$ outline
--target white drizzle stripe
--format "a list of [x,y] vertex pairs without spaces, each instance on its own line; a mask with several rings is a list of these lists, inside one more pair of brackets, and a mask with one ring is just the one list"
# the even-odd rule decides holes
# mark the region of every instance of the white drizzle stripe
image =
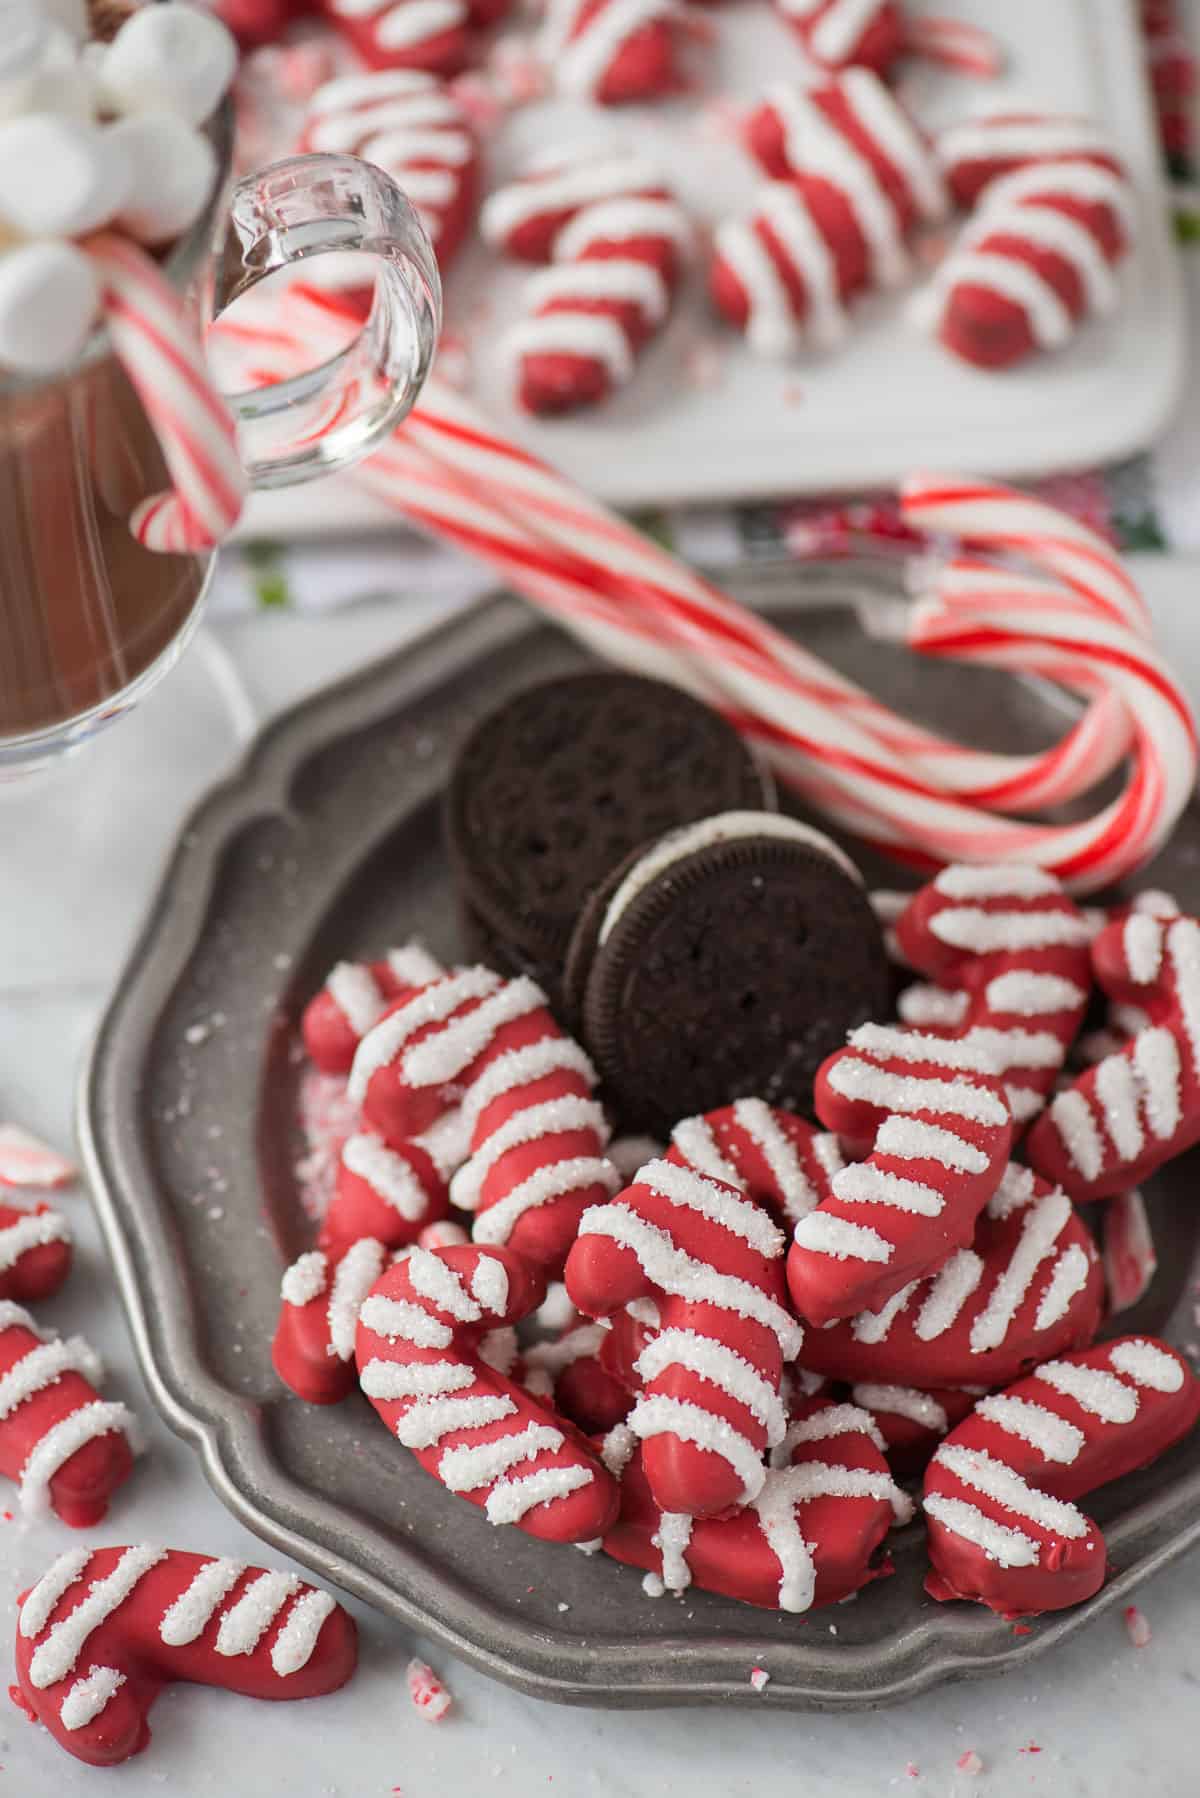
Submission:
[[562,1447],[565,1439],[561,1431],[549,1425],[532,1422],[520,1430],[479,1445],[461,1445],[444,1451],[438,1465],[438,1477],[451,1492],[471,1492],[491,1483],[522,1462],[531,1461],[544,1452],[554,1452]]
[[899,1416],[939,1435],[945,1434],[950,1424],[945,1409],[931,1394],[912,1387],[867,1382],[854,1385],[852,1391],[853,1402],[871,1413]]
[[967,1300],[977,1288],[983,1276],[984,1266],[982,1258],[972,1249],[960,1249],[951,1257],[932,1281],[916,1320],[915,1333],[920,1341],[935,1340],[953,1325]]
[[918,982],[906,988],[897,998],[897,1010],[901,1021],[918,1029],[927,1029],[932,1026],[948,1029],[956,1028],[963,1022],[970,1008],[971,995],[964,990],[947,990],[927,982]]
[[1061,946],[1085,946],[1089,935],[1086,921],[1075,912],[1056,909],[1021,911],[989,911],[979,907],[946,907],[930,916],[928,927],[933,935],[946,944],[978,954],[1011,953]]
[[635,368],[633,348],[621,321],[610,313],[573,310],[545,312],[518,322],[503,336],[503,353],[515,362],[530,356],[563,355],[600,363],[613,387],[623,385],[631,379]]
[[1153,1344],[1143,1340],[1125,1340],[1114,1345],[1109,1356],[1111,1365],[1138,1385],[1164,1393],[1180,1391],[1185,1379],[1184,1370],[1175,1359]]
[[690,1301],[714,1305],[753,1319],[776,1334],[785,1360],[794,1360],[799,1353],[804,1335],[799,1324],[783,1307],[751,1283],[720,1272],[679,1250],[665,1231],[645,1220],[620,1200],[588,1209],[581,1220],[579,1235],[604,1235],[632,1250],[650,1283],[663,1291]]
[[679,203],[669,197],[631,193],[588,204],[563,226],[554,240],[553,256],[557,263],[585,256],[595,247],[634,240],[656,241],[683,256],[691,249],[693,234],[687,216]]
[[1050,1281],[1041,1299],[1035,1319],[1035,1328],[1040,1331],[1050,1328],[1065,1315],[1073,1298],[1086,1287],[1091,1265],[1083,1248],[1078,1244],[1072,1244],[1056,1259]]
[[281,1280],[280,1293],[282,1301],[293,1306],[301,1307],[313,1301],[326,1291],[328,1266],[327,1259],[322,1251],[312,1250],[303,1254],[285,1270]]
[[503,1246],[508,1240],[516,1224],[523,1215],[555,1199],[596,1187],[609,1196],[620,1189],[622,1182],[612,1164],[603,1157],[576,1157],[548,1164],[538,1169],[487,1209],[477,1213],[472,1233],[476,1242]]
[[646,159],[621,153],[596,156],[590,146],[577,146],[578,154],[561,156],[563,166],[512,183],[490,194],[480,211],[480,232],[486,242],[500,245],[523,226],[543,216],[574,212],[579,208],[624,194],[653,189],[662,183],[660,168]]
[[524,1360],[527,1373],[530,1368],[541,1370],[552,1380],[579,1360],[598,1354],[606,1333],[599,1323],[580,1325],[555,1341],[534,1344],[525,1350]]
[[543,1468],[516,1479],[504,1480],[494,1486],[485,1503],[485,1512],[490,1522],[496,1525],[517,1523],[532,1509],[541,1504],[567,1497],[572,1492],[593,1482],[594,1475],[591,1469],[576,1465]]
[[199,1638],[222,1601],[247,1570],[245,1562],[221,1558],[208,1561],[200,1567],[191,1582],[164,1613],[159,1626],[160,1639],[169,1646],[184,1646]]
[[[806,302],[805,325],[818,349],[831,348],[845,339],[850,319],[842,298],[837,264],[831,248],[806,202],[791,182],[771,181],[759,191],[757,218],[762,221],[801,279]],[[794,305],[788,291],[782,288],[783,304],[790,313]],[[760,244],[751,222],[747,228]],[[763,254],[771,260],[766,245],[762,245]]]
[[726,1191],[698,1173],[662,1160],[654,1160],[641,1169],[636,1184],[668,1200],[671,1205],[694,1212],[737,1236],[766,1259],[779,1258],[785,1246],[782,1232],[765,1211],[751,1200]]
[[1042,1364],[1036,1371],[1036,1377],[1054,1390],[1072,1399],[1087,1412],[1110,1424],[1126,1424],[1132,1421],[1138,1411],[1138,1394],[1114,1375],[1097,1368],[1061,1361]]
[[908,275],[909,261],[902,237],[901,220],[894,202],[868,157],[829,117],[805,89],[797,85],[772,89],[767,98],[781,120],[789,165],[828,182],[842,193],[866,246],[874,283],[882,287],[894,287]]
[[272,1668],[279,1677],[287,1677],[301,1670],[311,1658],[326,1619],[336,1608],[336,1602],[329,1593],[311,1588],[296,1600],[286,1621],[273,1642],[270,1653]]
[[827,1075],[828,1084],[842,1096],[854,1102],[863,1102],[894,1112],[928,1111],[938,1115],[959,1116],[988,1126],[1001,1127],[1008,1121],[1009,1113],[1003,1100],[993,1091],[962,1078],[949,1081],[893,1074],[869,1061],[843,1056],[834,1062]]
[[729,218],[719,224],[714,235],[714,252],[732,273],[743,296],[746,309],[744,332],[749,347],[758,357],[783,359],[792,353],[800,339],[790,292],[778,270],[773,256],[757,230],[754,219]]
[[[386,960],[395,979],[404,987],[421,988],[443,977],[446,971],[440,962],[418,942],[413,940],[388,950]],[[440,152],[450,160],[467,161],[472,149],[470,139],[463,132],[450,134],[439,133],[437,139]],[[457,109],[440,95],[434,95],[426,104],[432,107],[449,107],[450,116],[457,116]],[[452,157],[449,150],[452,141],[456,152]],[[446,116],[444,112],[436,116]]]
[[[815,1569],[812,1549],[804,1539],[795,1516],[795,1502],[789,1487],[785,1486],[775,1472],[767,1477],[755,1507],[764,1536],[780,1567],[779,1604],[781,1610],[798,1614],[807,1612],[811,1607],[815,1591]],[[779,1469],[779,1475],[791,1470]]]
[[381,1401],[439,1396],[462,1390],[475,1383],[475,1376],[470,1368],[464,1364],[449,1361],[400,1363],[376,1359],[368,1362],[361,1372],[360,1381],[362,1389],[367,1396]]
[[919,1119],[894,1114],[883,1121],[875,1137],[875,1153],[899,1159],[928,1159],[954,1170],[969,1173],[984,1173],[989,1165],[988,1156],[975,1145],[953,1132]]
[[[146,1547],[132,1547],[124,1550],[109,1574],[91,1584],[84,1599],[56,1623],[35,1650],[29,1663],[28,1674],[31,1683],[40,1690],[63,1680],[73,1672],[80,1654],[94,1630],[125,1602],[145,1574],[165,1558],[165,1551]],[[28,1601],[22,1616],[22,1633],[31,1636],[41,1632],[27,1626]],[[77,1572],[55,1594],[55,1603],[81,1575]],[[90,1564],[91,1554],[84,1550],[83,1566]]]
[[251,1653],[293,1594],[299,1591],[302,1583],[295,1574],[273,1570],[260,1574],[221,1617],[214,1646],[217,1653],[228,1658]]
[[428,1249],[415,1248],[406,1259],[405,1266],[411,1286],[421,1296],[462,1323],[476,1323],[481,1317],[481,1307],[466,1291],[456,1270],[438,1255]]
[[42,1343],[28,1351],[0,1378],[0,1421],[4,1420],[20,1405],[59,1380],[64,1373],[76,1371],[95,1384],[103,1377],[103,1368],[99,1358],[82,1337],[75,1337],[64,1340],[52,1340]]
[[711,1128],[702,1116],[681,1120],[673,1129],[671,1140],[685,1160],[697,1173],[737,1188],[744,1188],[744,1183],[739,1174],[722,1153]]
[[1010,1161],[987,1207],[988,1215],[994,1218],[1002,1219],[1032,1203],[1036,1195],[1035,1178],[1032,1170],[1019,1164]]
[[351,1136],[345,1143],[342,1154],[343,1165],[353,1174],[367,1182],[374,1192],[407,1221],[416,1222],[429,1210],[430,1198],[409,1162],[376,1136],[361,1133]]
[[686,1558],[686,1552],[691,1540],[693,1521],[689,1514],[664,1512],[660,1514],[658,1529],[651,1539],[652,1545],[659,1548],[661,1557],[661,1577],[665,1588],[677,1593],[686,1589],[691,1583],[691,1571]]
[[425,988],[415,997],[380,1021],[360,1042],[352,1067],[347,1089],[350,1098],[361,1104],[373,1076],[392,1063],[413,1034],[426,1026],[442,1022],[471,1000],[483,1000],[501,985],[501,977],[484,968],[474,967],[451,974]]
[[1104,1163],[1104,1151],[1099,1133],[1086,1099],[1078,1090],[1070,1089],[1056,1096],[1049,1108],[1049,1114],[1072,1164],[1086,1181],[1094,1181],[1101,1173]]
[[509,1277],[507,1269],[498,1256],[486,1255],[480,1257],[472,1271],[470,1279],[471,1293],[485,1311],[499,1318],[506,1310],[509,1302]]
[[903,1310],[921,1282],[914,1280],[897,1292],[877,1311],[863,1311],[854,1318],[852,1328],[855,1339],[866,1344],[876,1344],[885,1340],[895,1319]]
[[0,1229],[0,1271],[6,1271],[14,1266],[21,1256],[33,1249],[57,1242],[69,1242],[71,1238],[69,1227],[65,1218],[53,1209],[44,1212],[28,1214],[14,1223]]
[[985,1306],[973,1323],[970,1336],[970,1345],[973,1353],[985,1353],[1000,1346],[1031,1285],[1040,1263],[1053,1252],[1055,1244],[1072,1216],[1071,1202],[1061,1190],[1056,1189],[1039,1201],[1025,1216],[1020,1240],[992,1290]]
[[18,1627],[21,1635],[28,1640],[40,1635],[60,1600],[79,1579],[91,1560],[91,1550],[84,1548],[63,1551],[28,1594],[21,1608]]
[[675,1399],[662,1394],[640,1396],[627,1420],[632,1431],[644,1441],[665,1434],[674,1435],[724,1459],[742,1482],[741,1503],[751,1503],[762,1487],[765,1470],[757,1451],[728,1421],[688,1401]]
[[[1016,897],[1032,899],[1059,893],[1060,889],[1056,878],[1039,868],[1022,864],[987,866],[956,864],[941,870],[932,882],[936,890],[948,899],[959,900]],[[912,895],[903,895],[908,901]]]
[[0,1334],[12,1328],[21,1328],[28,1331],[40,1340],[43,1334],[27,1309],[9,1300],[0,1300]]
[[866,1436],[881,1453],[885,1450],[885,1441],[869,1411],[856,1402],[828,1405],[808,1416],[789,1425],[784,1442],[790,1455],[799,1445],[831,1440],[841,1436],[853,1434]]
[[547,1002],[544,992],[529,978],[521,976],[507,982],[467,1013],[443,1023],[441,1028],[407,1050],[403,1057],[403,1077],[414,1087],[449,1084],[465,1071],[489,1046],[500,1029],[545,1007]]
[[513,1112],[486,1137],[451,1181],[451,1199],[461,1209],[474,1210],[479,1206],[482,1186],[497,1162],[511,1149],[525,1146],[541,1138],[586,1131],[593,1134],[595,1148],[603,1147],[608,1139],[609,1131],[603,1110],[594,1100],[575,1095],[564,1095],[535,1103]]
[[833,1181],[833,1194],[840,1202],[877,1204],[930,1218],[939,1216],[945,1207],[945,1197],[934,1188],[887,1171],[870,1162],[849,1164]]
[[922,1502],[924,1512],[949,1531],[978,1547],[1002,1568],[1036,1565],[1039,1557],[1038,1544],[1022,1532],[995,1522],[971,1503],[936,1492],[926,1492]]
[[895,1246],[872,1229],[852,1223],[819,1208],[799,1220],[794,1235],[794,1242],[808,1251],[828,1255],[836,1259],[857,1259],[884,1264],[891,1260]]
[[518,1049],[509,1050],[494,1058],[472,1083],[462,1107],[462,1127],[471,1138],[485,1110],[496,1099],[557,1072],[576,1073],[589,1090],[597,1086],[598,1077],[594,1066],[582,1048],[570,1038],[555,1035]]
[[424,1309],[407,1301],[375,1296],[365,1300],[360,1312],[360,1324],[387,1339],[405,1341],[417,1347],[432,1349],[447,1349],[453,1341],[453,1332],[449,1326],[428,1314]]
[[1132,1046],[1132,1059],[1148,1123],[1158,1141],[1170,1141],[1182,1122],[1181,1084],[1182,1072],[1178,1043],[1173,1032],[1166,1028],[1147,1028],[1137,1033]]
[[964,1484],[1036,1526],[1071,1539],[1079,1539],[1088,1533],[1088,1525],[1084,1516],[1074,1505],[1054,1498],[1032,1486],[1013,1469],[984,1450],[964,1447],[949,1440],[939,1447],[934,1458],[940,1467],[951,1473]]
[[435,1447],[444,1436],[456,1430],[482,1428],[516,1414],[518,1407],[510,1396],[481,1393],[464,1396],[452,1396],[418,1401],[395,1425],[395,1434],[402,1445],[414,1450]]
[[117,1692],[126,1682],[126,1676],[116,1669],[105,1666],[92,1666],[86,1676],[74,1682],[64,1697],[60,1710],[60,1721],[64,1729],[73,1732],[84,1727],[100,1715]]
[[1024,1399],[1000,1394],[979,1399],[975,1406],[975,1414],[1035,1448],[1048,1461],[1068,1465],[1076,1460],[1086,1441],[1083,1431],[1045,1407]]
[[356,1036],[361,1039],[378,1021],[386,1005],[386,1001],[369,968],[362,964],[339,962],[331,971],[326,982],[326,990]]
[[374,1238],[362,1238],[351,1246],[338,1264],[331,1287],[327,1311],[330,1352],[342,1361],[349,1361],[354,1353],[355,1332],[363,1304],[369,1292],[383,1272],[387,1258],[383,1245]]
[[136,1446],[137,1422],[131,1411],[123,1403],[96,1401],[79,1407],[51,1427],[33,1447],[19,1475],[19,1492],[22,1508],[31,1515],[41,1515],[48,1504],[50,1482],[70,1458],[90,1441],[109,1434],[123,1434],[132,1449]]
[[688,1329],[668,1328],[661,1331],[642,1351],[635,1364],[636,1370],[647,1385],[668,1368],[681,1367],[714,1385],[749,1411],[767,1432],[768,1443],[779,1442],[787,1424],[779,1395],[745,1358],[726,1345]]
[[970,1037],[955,1039],[923,1034],[912,1029],[869,1023],[854,1029],[849,1036],[849,1046],[864,1054],[886,1060],[933,1064],[941,1068],[991,1075],[999,1073],[999,1066],[985,1044]]
[[1065,977],[1022,970],[1015,970],[992,978],[985,988],[985,1001],[993,1013],[1030,1017],[1077,1009],[1086,1004],[1087,994],[1078,984]]
[[795,1145],[781,1127],[769,1105],[758,1099],[736,1100],[734,1107],[734,1120],[758,1149],[766,1163],[781,1208],[786,1218],[793,1222],[816,1207],[819,1197],[803,1167]]

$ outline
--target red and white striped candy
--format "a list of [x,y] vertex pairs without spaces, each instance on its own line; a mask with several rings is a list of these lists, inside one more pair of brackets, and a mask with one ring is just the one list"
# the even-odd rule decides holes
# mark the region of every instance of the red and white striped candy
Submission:
[[534,1309],[544,1295],[544,1281],[530,1264],[508,1250],[473,1246],[431,1251],[414,1249],[384,1275],[361,1308],[356,1349],[361,1387],[390,1430],[444,1486],[480,1507],[493,1524],[509,1523],[538,1538],[564,1542],[592,1540],[610,1525],[617,1508],[616,1486],[584,1438],[573,1426],[534,1400],[524,1388],[488,1364],[479,1350],[484,1333],[513,1324]]
[[337,962],[320,992],[307,1004],[300,1024],[306,1050],[316,1067],[329,1074],[349,1073],[359,1041],[380,1019],[390,1004],[441,976],[446,970],[421,945],[414,942],[389,951],[385,959],[367,963]]
[[323,0],[324,15],[338,28],[371,70],[409,70],[427,72],[445,77],[455,75],[468,64],[471,47],[472,22],[470,0]]
[[344,1684],[356,1666],[356,1630],[352,1618],[329,1594],[291,1574],[183,1551],[140,1546],[67,1550],[20,1600],[15,1647],[18,1704],[73,1756],[96,1766],[112,1766],[143,1750],[150,1738],[147,1715],[161,1688],[176,1680],[222,1687],[245,1695],[279,1700],[320,1696]]
[[1013,1132],[1012,1116],[992,1056],[983,1047],[873,1023],[851,1032],[848,1048],[829,1057],[818,1072],[813,1101],[822,1123],[868,1154],[833,1176],[828,1196],[796,1224],[786,1272],[793,1302],[805,1321],[818,1326],[880,1306],[970,1242],[978,1214],[994,1192],[1007,1164]]
[[1200,921],[1190,918],[1163,919],[1144,913],[1132,913],[1104,929],[1092,945],[1092,963],[1098,982],[1116,1003],[1137,1006],[1147,1014],[1148,1024],[1123,1047],[1086,1070],[1069,1089],[1057,1095],[1030,1133],[1026,1146],[1031,1164],[1080,1200],[1111,1197],[1145,1181],[1154,1170],[1200,1140]]
[[150,256],[128,238],[101,232],[85,243],[100,282],[102,310],[116,356],[137,394],[162,449],[173,484],[171,490],[143,501],[129,518],[133,535],[147,548],[165,553],[190,554],[211,550],[229,534],[240,515],[249,484],[238,453],[236,424],[210,382],[201,344],[180,298]]
[[1200,1385],[1180,1356],[1162,1342],[1127,1337],[1046,1363],[1005,1392],[978,1401],[971,1415],[944,1440],[927,1469],[923,1497],[932,1567],[925,1587],[935,1599],[974,1599],[1007,1616],[1034,1614],[1078,1603],[1100,1589],[1107,1572],[1101,1530],[1071,1502],[1157,1457],[1193,1427],[1200,1412]]
[[26,1303],[39,1301],[55,1293],[67,1278],[72,1262],[72,1236],[67,1219],[57,1210],[45,1204],[39,1204],[29,1209],[0,1203],[0,1300],[13,1300]]
[[1039,1359],[1087,1345],[1098,1330],[1103,1307],[1103,1278],[1091,1234],[1063,1192],[1036,1177],[1030,1170],[1011,1163],[977,1224],[970,1247],[957,1250],[941,1267],[904,1287],[881,1306],[807,1334],[804,1351],[806,1370],[847,1380],[924,1387],[1002,1386]]
[[993,182],[1019,169],[1039,164],[1084,161],[1121,175],[1123,169],[1108,132],[1096,121],[1083,116],[1026,112],[990,114],[957,122],[939,133],[935,141],[937,159],[957,205],[970,209]]
[[683,84],[679,63],[680,47],[688,26],[685,11],[671,0],[549,0],[539,44],[540,55],[560,93],[606,105],[657,99],[680,90]]
[[417,1659],[411,1659],[406,1668],[406,1683],[411,1701],[418,1712],[427,1722],[439,1722],[452,1707],[452,1699],[448,1690],[428,1665]]
[[978,868],[958,865],[945,869],[913,898],[895,924],[896,941],[905,962],[938,983],[899,1000],[900,1015],[906,1023],[932,1028],[949,1039],[982,1046],[990,1052],[1018,1127],[1033,1118],[1045,1102],[1080,1026],[1091,990],[1088,923],[1051,875],[1029,867]]
[[796,32],[808,56],[823,69],[836,70],[857,66],[885,75],[906,46],[904,21],[899,0],[776,0],[782,17]]
[[619,1426],[604,1440],[604,1459],[621,1477],[621,1515],[603,1539],[603,1550],[618,1560],[647,1570],[646,1592],[683,1592],[693,1585],[753,1604],[798,1614],[842,1600],[892,1569],[876,1553],[893,1525],[911,1519],[912,1503],[894,1482],[882,1453],[882,1439],[868,1415],[855,1406],[816,1404],[787,1430],[786,1462],[768,1470],[754,1499],[717,1518],[666,1512],[656,1502],[645,1465],[649,1450],[627,1426]]
[[95,1386],[104,1373],[99,1359],[83,1339],[46,1337],[26,1311],[8,1299],[0,1301],[0,1472],[18,1483],[22,1508],[35,1517],[49,1509],[74,1528],[92,1528],[105,1516],[112,1492],[129,1476],[137,1443],[136,1419],[123,1403],[101,1401]]
[[566,1287],[578,1310],[591,1317],[606,1317],[630,1307],[655,1330],[636,1363],[644,1386],[627,1423],[642,1443],[646,1474],[659,1505],[670,1511],[709,1516],[754,1499],[763,1485],[763,1451],[782,1437],[786,1421],[780,1396],[785,1362],[796,1358],[803,1334],[787,1307],[783,1267],[785,1238],[766,1210],[731,1186],[667,1161],[652,1161],[618,1197],[585,1213],[566,1265]]
[[342,77],[324,84],[311,98],[302,127],[301,148],[315,152],[350,152],[384,169],[411,200],[432,241],[443,273],[449,266],[469,228],[475,210],[480,171],[479,145],[468,115],[452,90],[424,72],[397,69]]
[[73,1162],[17,1124],[1,1124],[0,1129],[0,1186],[58,1189],[72,1184],[78,1179],[78,1170]]
[[922,13],[906,16],[903,28],[904,52],[981,79],[994,79],[1003,72],[1006,59],[1002,46],[992,34],[976,23],[955,17],[931,15]]

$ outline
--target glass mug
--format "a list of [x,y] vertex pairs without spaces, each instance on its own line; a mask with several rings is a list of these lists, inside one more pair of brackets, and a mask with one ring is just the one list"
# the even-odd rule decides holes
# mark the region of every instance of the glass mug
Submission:
[[[140,501],[170,485],[161,450],[134,391],[100,328],[75,368],[44,380],[0,377],[0,778],[50,760],[129,708],[176,660],[198,619],[214,557],[155,553],[140,546],[129,530],[129,514]],[[172,251],[163,268],[176,287],[200,295],[202,316],[214,317],[259,280],[313,256],[362,251],[375,258],[374,301],[366,324],[341,355],[291,380],[226,398],[238,422],[240,451],[253,487],[269,488],[307,481],[365,455],[409,411],[430,366],[440,325],[440,285],[432,247],[410,204],[383,171],[348,155],[294,157],[247,176],[229,191],[231,127],[226,107],[216,125],[223,175],[204,215]]]

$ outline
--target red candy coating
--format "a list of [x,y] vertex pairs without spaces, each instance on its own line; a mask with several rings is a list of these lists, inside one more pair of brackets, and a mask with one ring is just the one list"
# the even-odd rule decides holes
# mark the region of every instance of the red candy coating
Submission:
[[35,1302],[50,1296],[60,1288],[69,1273],[72,1260],[72,1242],[68,1222],[60,1212],[45,1203],[28,1209],[0,1203],[0,1300]]

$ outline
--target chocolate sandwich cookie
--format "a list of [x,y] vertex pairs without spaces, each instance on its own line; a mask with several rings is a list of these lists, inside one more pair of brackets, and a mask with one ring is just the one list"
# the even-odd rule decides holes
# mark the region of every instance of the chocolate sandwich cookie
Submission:
[[597,671],[553,680],[523,691],[484,719],[464,744],[449,783],[445,812],[448,851],[463,902],[489,932],[510,964],[560,968],[574,926],[586,897],[630,851],[675,827],[729,808],[774,808],[771,778],[760,770],[738,735],[716,712],[673,686],[621,672]]
[[889,976],[881,931],[854,865],[834,842],[796,820],[770,813],[737,811],[683,826],[629,858],[581,916],[568,958],[570,998],[620,1124],[666,1135],[677,1120],[752,1095],[792,1110],[811,1113],[812,1078],[827,1055],[844,1044],[848,1030],[885,1012]]

